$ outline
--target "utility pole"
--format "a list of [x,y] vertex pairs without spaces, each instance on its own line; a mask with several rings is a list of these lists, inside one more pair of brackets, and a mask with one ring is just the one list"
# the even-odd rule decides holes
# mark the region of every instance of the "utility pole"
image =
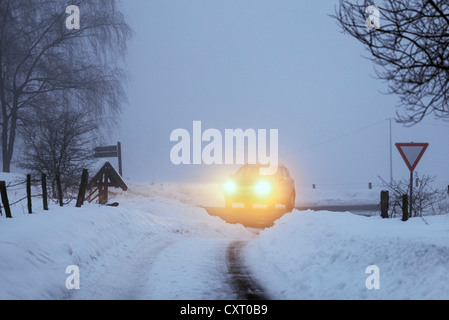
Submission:
[[392,154],[393,150],[392,133],[392,118],[389,118],[390,137],[390,185],[393,185],[393,156]]

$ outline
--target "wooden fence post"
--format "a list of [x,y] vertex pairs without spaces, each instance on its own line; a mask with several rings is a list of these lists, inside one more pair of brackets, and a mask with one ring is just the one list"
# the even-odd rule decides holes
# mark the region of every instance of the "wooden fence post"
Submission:
[[46,174],[42,173],[41,181],[42,185],[43,206],[43,210],[48,211],[48,201],[47,184],[47,178]]
[[105,173],[101,179],[99,195],[99,204],[100,204],[104,205],[108,203],[108,178],[106,174]]
[[402,221],[407,221],[409,217],[408,207],[409,207],[409,198],[407,194],[404,194],[402,198],[402,204],[403,216]]
[[84,204],[86,191],[88,183],[88,180],[89,174],[87,169],[84,169],[82,175],[81,180],[78,197],[77,200],[76,207],[79,208]]
[[12,218],[9,202],[7,194],[6,182],[4,181],[0,181],[0,190],[1,198],[5,212],[6,219],[7,218]]
[[384,218],[384,219],[389,217],[388,210],[389,212],[389,191],[382,191],[381,194],[381,217]]
[[27,203],[28,213],[31,214],[32,214],[32,206],[31,189],[31,176],[29,173],[27,176],[26,188],[27,198]]
[[56,184],[58,196],[58,199],[60,207],[63,207],[63,201],[62,188],[60,176],[59,174],[56,174]]
[[121,142],[118,142],[117,145],[118,162],[119,172],[120,176],[123,177],[122,162],[122,153]]

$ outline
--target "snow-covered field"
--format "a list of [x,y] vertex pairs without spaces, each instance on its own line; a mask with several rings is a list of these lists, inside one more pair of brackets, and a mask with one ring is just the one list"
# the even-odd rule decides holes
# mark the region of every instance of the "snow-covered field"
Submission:
[[[224,198],[223,200],[221,185],[217,184],[191,184],[191,185],[171,183],[167,184],[155,183],[145,185],[135,185],[136,189],[134,192],[144,196],[155,195],[178,200],[184,203],[197,206],[207,207],[224,206]],[[366,187],[365,189],[347,188],[320,188],[316,189],[300,187],[296,189],[297,193],[296,206],[300,207],[305,206],[313,206],[317,205],[321,206],[334,205],[360,205],[375,204],[379,203],[381,188],[375,187],[371,190]]]
[[[132,185],[127,195],[118,194],[113,200],[121,203],[115,208],[89,204],[78,210],[73,204],[63,208],[52,205],[49,212],[41,211],[38,197],[34,201],[35,215],[26,214],[22,204],[13,206],[13,219],[0,218],[0,299],[186,299],[201,300],[236,299],[235,293],[230,286],[226,268],[226,247],[235,240],[248,241],[244,259],[255,276],[273,299],[449,299],[449,215],[426,217],[426,222],[418,218],[404,223],[399,220],[383,220],[378,217],[363,217],[345,213],[296,211],[283,217],[270,229],[261,231],[228,224],[216,217],[211,217],[200,206],[220,205],[219,187],[153,184],[149,185]],[[80,273],[80,290],[66,289],[66,268],[71,265],[79,266]],[[370,274],[364,273],[369,265],[377,265],[380,272],[380,290],[368,290],[365,284]],[[366,190],[350,192],[330,192],[322,198],[324,202],[331,197],[343,203],[364,194],[369,198]],[[12,198],[21,198],[21,191],[9,190]],[[317,192],[313,201],[320,200]],[[12,179],[3,175],[1,179]]]
[[[378,217],[364,217],[347,213],[296,211],[280,219],[273,228],[263,231],[257,239],[252,241],[247,251],[247,260],[257,278],[264,279],[264,284],[270,295],[279,299],[434,299],[449,299],[449,215],[426,217],[426,223],[419,218],[412,219],[405,223],[397,219],[383,220]],[[379,269],[379,290],[368,290],[365,282],[372,273],[366,273],[367,267],[375,264]]]

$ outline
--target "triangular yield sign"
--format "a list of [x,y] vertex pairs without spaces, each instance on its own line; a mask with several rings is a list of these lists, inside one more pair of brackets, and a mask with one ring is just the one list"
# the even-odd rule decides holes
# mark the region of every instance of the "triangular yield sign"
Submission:
[[428,143],[397,143],[396,146],[409,169],[410,171],[414,171],[415,169],[429,145]]

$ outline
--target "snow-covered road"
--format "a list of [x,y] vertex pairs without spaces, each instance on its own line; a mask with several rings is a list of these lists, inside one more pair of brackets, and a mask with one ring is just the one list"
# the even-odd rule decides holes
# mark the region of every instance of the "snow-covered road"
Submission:
[[149,271],[149,279],[147,287],[147,291],[141,298],[155,300],[220,300],[235,299],[236,297],[232,287],[229,284],[228,274],[226,266],[226,249],[229,244],[229,240],[219,239],[209,239],[192,238],[181,240],[162,251],[157,257],[155,262]]
[[[82,290],[73,291],[68,299],[85,300],[99,299],[116,300],[232,300],[238,298],[238,293],[231,283],[226,261],[228,248],[235,239],[244,239],[248,241],[254,237],[254,233],[246,231],[239,226],[234,226],[239,232],[238,238],[234,233],[228,236],[210,228],[216,228],[225,222],[214,220],[214,224],[208,226],[200,232],[193,232],[181,225],[184,221],[171,218],[164,223],[174,232],[167,232],[144,235],[136,239],[126,240],[93,260],[83,269]],[[172,229],[171,224],[180,223],[179,228]],[[166,219],[159,217],[159,223]]]
[[137,241],[130,243],[119,244],[113,249],[97,257],[82,270],[82,290],[69,291],[70,293],[68,299],[77,300],[90,300],[94,299],[105,300],[134,300],[141,299],[146,294],[149,277],[148,273],[159,253],[172,244],[177,240],[161,239],[155,242],[154,239],[146,238],[142,238]]
[[270,298],[263,287],[259,284],[261,279],[255,279],[253,273],[247,265],[245,252],[248,242],[246,241],[234,241],[228,246],[227,253],[227,260],[228,272],[231,276],[230,281],[236,293],[237,298],[241,300],[269,300]]

